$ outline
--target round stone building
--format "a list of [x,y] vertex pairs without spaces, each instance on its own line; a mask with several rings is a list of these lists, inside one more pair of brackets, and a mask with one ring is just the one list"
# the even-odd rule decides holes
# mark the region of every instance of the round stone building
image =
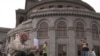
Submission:
[[91,56],[90,53],[92,48],[95,47],[97,56],[100,56],[100,13],[95,12],[95,10],[89,5],[81,0],[26,0],[25,9],[26,10],[22,9],[16,10],[16,28],[8,32],[7,44],[5,45],[8,45],[11,41],[15,39],[14,35],[15,36],[18,33],[22,31],[26,31],[27,32],[30,39],[29,39],[27,43],[30,45],[33,44],[33,38],[38,38],[40,43],[40,50],[41,48],[41,47],[45,40],[48,44],[47,50],[48,48],[48,52],[47,55],[50,56],[82,56],[81,52],[81,40],[85,38],[87,38],[87,41],[89,45],[89,55]]

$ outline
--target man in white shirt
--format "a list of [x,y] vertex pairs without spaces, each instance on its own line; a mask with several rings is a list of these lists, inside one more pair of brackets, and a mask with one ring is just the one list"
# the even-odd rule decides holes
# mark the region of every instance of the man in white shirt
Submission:
[[34,46],[29,46],[25,45],[25,43],[28,39],[28,36],[26,32],[21,32],[17,38],[16,36],[16,39],[9,44],[8,49],[9,47],[9,52],[11,56],[28,56],[27,51],[31,50],[35,50],[37,48]]

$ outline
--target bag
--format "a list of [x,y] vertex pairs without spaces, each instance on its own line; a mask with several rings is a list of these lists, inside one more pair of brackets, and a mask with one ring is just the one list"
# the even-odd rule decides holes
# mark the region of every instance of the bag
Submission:
[[89,51],[89,48],[86,48],[87,51]]
[[85,51],[89,51],[89,48],[87,47],[85,47],[81,50]]

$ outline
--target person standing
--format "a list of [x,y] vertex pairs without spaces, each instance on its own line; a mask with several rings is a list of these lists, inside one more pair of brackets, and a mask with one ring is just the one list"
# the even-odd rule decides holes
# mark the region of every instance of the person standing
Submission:
[[9,48],[9,52],[10,56],[34,56],[34,54],[30,53],[31,54],[27,54],[27,51],[31,50],[35,50],[36,47],[34,46],[27,46],[25,43],[28,39],[27,33],[25,32],[21,32],[17,38],[16,36],[16,39],[11,42],[8,47]]
[[91,55],[94,56],[96,56],[95,49],[94,47],[92,50],[92,51]]
[[45,41],[43,45],[43,56],[47,56],[47,41]]
[[85,39],[81,40],[82,44],[82,56],[88,56],[88,52],[89,50],[88,45],[86,37]]

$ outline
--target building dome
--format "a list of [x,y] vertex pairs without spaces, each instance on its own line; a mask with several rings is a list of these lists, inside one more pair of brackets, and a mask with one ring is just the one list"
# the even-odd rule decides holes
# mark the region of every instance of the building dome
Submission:
[[[65,8],[66,12],[69,11],[88,11],[95,12],[95,11],[91,6],[84,2],[80,0],[39,0],[41,1],[37,0],[26,0],[25,10],[20,9],[16,11],[16,16],[17,16],[16,19],[16,26],[22,22],[22,21],[26,21],[30,16],[28,16],[32,13],[40,11],[44,11],[47,10],[45,11],[50,10],[64,10]],[[19,15],[17,15],[17,14],[18,14]],[[21,18],[23,19],[20,19]]]
[[33,44],[33,38],[35,38],[39,39],[40,47],[40,49],[44,41],[47,41],[48,45],[48,56],[78,56],[82,55],[81,52],[81,40],[85,38],[87,38],[88,46],[91,52],[91,50],[94,46],[96,49],[97,56],[100,56],[100,38],[100,28],[99,30],[100,24],[100,13],[96,13],[94,9],[91,6],[84,2],[80,0],[26,0],[25,9],[25,10],[22,9],[16,10],[16,28],[8,32],[8,43],[13,40],[14,40],[15,35],[22,31],[26,31],[28,34],[30,39],[28,43],[31,45]]
[[94,10],[91,6],[84,2],[80,0],[40,0],[42,1],[37,1],[34,5],[33,4],[31,8],[29,8],[26,4],[26,9],[29,9],[28,11],[32,10],[30,9],[36,10],[46,9],[55,8],[64,8],[71,9],[69,8],[76,9],[85,10],[94,11]]

